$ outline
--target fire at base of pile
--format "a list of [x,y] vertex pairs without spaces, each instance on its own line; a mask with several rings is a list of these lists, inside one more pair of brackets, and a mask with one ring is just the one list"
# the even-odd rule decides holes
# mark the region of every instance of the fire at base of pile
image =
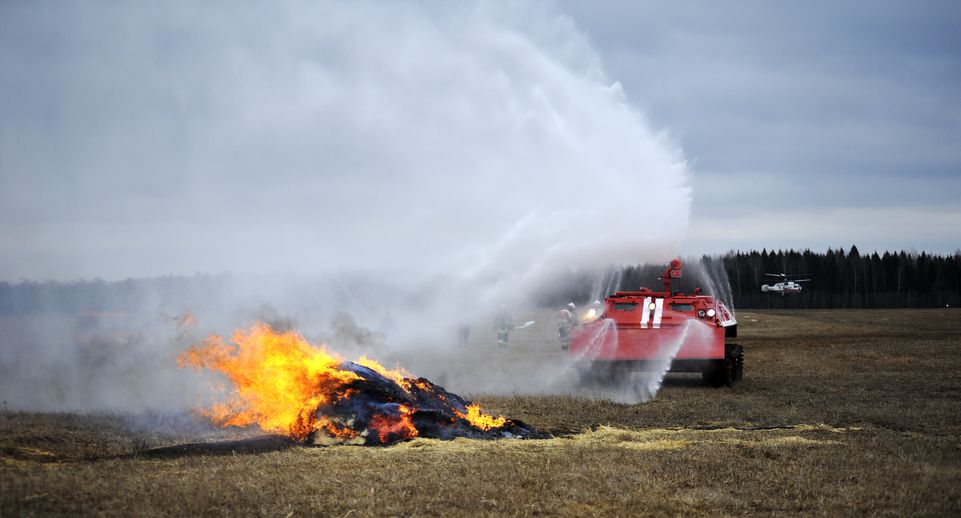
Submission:
[[207,369],[224,374],[234,385],[225,402],[199,412],[218,425],[244,427],[256,425],[268,432],[284,434],[306,443],[383,445],[419,437],[450,439],[460,437],[486,439],[542,437],[537,431],[521,422],[483,413],[478,406],[422,378],[413,378],[401,370],[388,370],[375,361],[363,358],[355,362],[347,362],[308,342],[296,332],[277,333],[265,324],[259,323],[247,330],[238,330],[229,343],[214,334],[178,356],[179,365]]
[[350,362],[344,366],[361,378],[348,384],[344,393],[346,397],[337,398],[333,403],[317,408],[317,416],[327,424],[306,439],[310,442],[323,445],[340,443],[357,444],[388,444],[417,437],[448,439],[459,437],[483,439],[541,437],[536,430],[519,421],[483,414],[477,405],[450,392],[424,378],[404,378],[398,384],[370,368]]

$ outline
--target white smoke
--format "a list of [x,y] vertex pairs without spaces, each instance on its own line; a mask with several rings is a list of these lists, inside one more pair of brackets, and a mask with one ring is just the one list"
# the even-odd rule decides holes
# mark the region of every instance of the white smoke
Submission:
[[[463,4],[286,2],[269,7],[178,4],[164,8],[111,4],[103,9],[66,4],[55,10],[6,7],[8,21],[0,57],[5,76],[17,73],[4,89],[3,150],[4,198],[32,199],[4,205],[8,237],[32,231],[38,236],[24,248],[3,240],[4,275],[10,278],[115,278],[201,271],[290,272],[393,270],[409,273],[526,278],[543,269],[561,265],[659,260],[683,239],[690,208],[686,165],[679,151],[632,108],[617,82],[604,76],[600,61],[570,20],[540,4]],[[44,41],[28,59],[17,50]]]
[[223,313],[239,300],[260,299],[300,321],[324,322],[344,310],[397,346],[428,343],[460,322],[503,304],[520,306],[536,284],[567,269],[666,260],[676,251],[686,231],[690,206],[689,170],[680,151],[665,134],[651,127],[605,70],[586,37],[569,18],[544,3],[253,2],[249,3],[59,4],[54,8],[0,5],[0,106],[0,169],[5,189],[0,190],[0,269],[7,278],[104,278],[201,272],[234,272],[318,278],[361,278],[378,289],[304,293],[301,280],[238,287],[235,298],[208,305]]

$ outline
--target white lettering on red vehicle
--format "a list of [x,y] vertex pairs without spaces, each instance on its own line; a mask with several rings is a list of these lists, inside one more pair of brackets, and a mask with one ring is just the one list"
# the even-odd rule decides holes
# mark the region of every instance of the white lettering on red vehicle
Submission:
[[651,297],[645,297],[642,308],[642,313],[640,322],[640,326],[642,329],[647,327],[650,315],[649,305],[651,301]]
[[653,318],[653,327],[656,329],[660,328],[663,312],[664,300],[663,298],[655,299],[655,308]]

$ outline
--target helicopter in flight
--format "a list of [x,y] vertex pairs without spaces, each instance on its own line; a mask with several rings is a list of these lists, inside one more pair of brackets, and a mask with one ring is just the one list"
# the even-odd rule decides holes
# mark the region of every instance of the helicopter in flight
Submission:
[[774,274],[766,273],[764,275],[781,279],[781,281],[770,285],[764,283],[761,287],[761,291],[767,293],[776,293],[781,295],[801,293],[803,287],[798,283],[810,281],[812,279],[791,279],[789,278],[809,275],[805,274],[789,275],[785,273]]

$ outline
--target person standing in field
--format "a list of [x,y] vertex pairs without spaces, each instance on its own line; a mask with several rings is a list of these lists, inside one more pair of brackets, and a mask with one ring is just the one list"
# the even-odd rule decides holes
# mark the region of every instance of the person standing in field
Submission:
[[577,323],[577,319],[575,313],[575,305],[571,301],[567,306],[561,309],[558,316],[558,337],[562,350],[568,350],[570,345],[571,337],[572,332]]
[[494,320],[494,328],[497,338],[498,346],[502,348],[507,347],[509,338],[509,333],[513,326],[512,319],[505,306],[502,304],[499,310],[495,315]]
[[458,342],[460,347],[467,347],[469,342],[470,334],[470,324],[462,323],[457,327]]

